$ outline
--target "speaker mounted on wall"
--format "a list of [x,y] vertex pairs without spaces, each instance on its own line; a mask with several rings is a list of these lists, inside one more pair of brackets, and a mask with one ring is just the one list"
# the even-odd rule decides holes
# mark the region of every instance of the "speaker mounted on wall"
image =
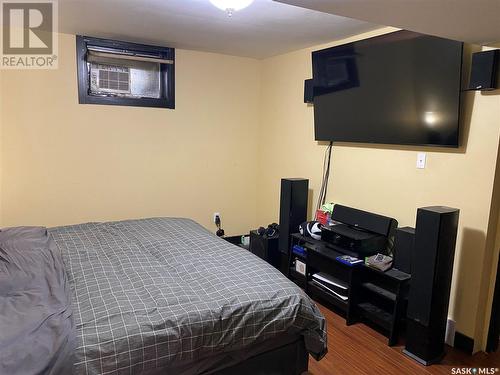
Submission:
[[311,104],[313,103],[314,95],[314,90],[313,92],[314,87],[314,83],[313,79],[308,79],[304,81],[304,103]]
[[500,49],[493,50],[473,53],[469,86],[469,90],[494,90],[498,88],[499,75],[500,71],[499,66]]

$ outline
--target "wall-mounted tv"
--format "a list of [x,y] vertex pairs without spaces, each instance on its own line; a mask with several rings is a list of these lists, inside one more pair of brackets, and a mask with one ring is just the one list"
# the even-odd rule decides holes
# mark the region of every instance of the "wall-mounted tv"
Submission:
[[459,147],[459,123],[463,43],[408,31],[400,31],[313,52],[314,108],[315,138],[319,141],[414,145],[430,145],[452,147]]

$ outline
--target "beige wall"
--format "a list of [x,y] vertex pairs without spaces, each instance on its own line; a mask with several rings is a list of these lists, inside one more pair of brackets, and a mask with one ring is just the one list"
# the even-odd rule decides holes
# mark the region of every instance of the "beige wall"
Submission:
[[182,50],[176,50],[176,110],[78,104],[75,47],[75,36],[59,35],[60,51],[59,69],[52,71],[4,71],[1,92],[3,96],[2,173],[1,217],[3,225],[59,225],[95,220],[107,220],[154,216],[181,216],[193,218],[213,230],[213,212],[221,212],[227,233],[241,233],[256,225],[256,188],[253,182],[257,173],[256,157],[259,95],[260,91],[260,64],[257,60]]
[[497,162],[492,202],[490,214],[490,220],[487,234],[486,249],[486,254],[483,262],[485,271],[482,274],[481,280],[482,284],[480,301],[484,301],[484,304],[480,305],[478,311],[483,312],[478,314],[476,323],[478,328],[483,326],[483,331],[478,333],[478,343],[481,349],[485,348],[487,344],[492,308],[496,279],[498,268],[498,264],[500,253],[500,147],[497,156]]
[[[245,232],[250,228],[278,220],[280,178],[285,177],[305,177],[310,179],[312,211],[319,190],[322,158],[326,145],[314,142],[313,107],[303,104],[303,80],[311,77],[310,51],[324,46],[298,51],[262,61],[177,49],[176,110],[88,105],[78,105],[74,36],[60,35],[60,68],[55,71],[0,71],[0,225],[60,225],[95,220],[107,220],[154,216],[190,216],[213,230],[212,212],[221,212],[226,231],[233,234]],[[496,227],[492,196],[500,128],[500,94],[466,93],[464,97],[464,130],[468,135],[466,144],[459,150],[388,146],[338,145],[334,147],[328,200],[396,217],[401,225],[414,225],[417,206],[440,204],[461,208],[460,225],[449,316],[456,320],[458,330],[476,339],[476,350],[483,344],[493,272],[488,262],[497,259],[492,232]],[[415,169],[416,153],[423,150],[428,153],[427,169]],[[394,30],[387,28],[334,43],[338,44]]]
[[[482,343],[481,348],[486,348],[489,330],[489,324],[491,317],[491,313],[497,274],[499,272],[498,265],[500,254],[500,146],[498,152],[492,203],[491,207],[487,246],[491,246],[490,256],[485,257],[484,263],[486,267],[492,268],[489,280],[487,278],[487,272],[484,273],[483,278],[487,290],[486,294],[485,313],[483,316],[479,315],[479,323],[483,322]],[[488,45],[494,48],[500,48],[500,43],[495,43]],[[492,95],[499,95],[500,91],[496,90]]]
[[[376,212],[397,218],[401,226],[414,226],[416,209],[423,206],[444,205],[460,208],[460,225],[449,314],[457,323],[457,330],[478,340],[480,345],[483,326],[478,326],[478,315],[484,315],[485,294],[483,289],[487,287],[481,277],[483,272],[491,272],[483,263],[487,256],[486,241],[500,129],[500,95],[483,95],[477,91],[464,94],[464,129],[468,135],[467,144],[458,150],[417,147],[347,145],[335,145],[332,156],[331,178],[328,200]],[[313,107],[303,104],[303,80],[311,77],[311,51],[325,46],[318,46],[265,60],[262,67],[261,132],[267,134],[260,144],[259,191],[258,217],[261,223],[273,222],[278,218],[280,177],[309,177],[312,196],[311,214],[316,202],[320,184],[322,160],[326,145],[314,141]],[[417,151],[427,151],[427,167],[423,170],[415,169]],[[332,43],[339,44],[394,30],[389,28]]]

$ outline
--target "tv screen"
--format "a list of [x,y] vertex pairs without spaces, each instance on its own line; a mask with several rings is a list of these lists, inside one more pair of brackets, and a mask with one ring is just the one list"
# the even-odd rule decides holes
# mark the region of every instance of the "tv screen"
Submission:
[[393,33],[313,52],[314,107],[315,137],[317,141],[351,142],[386,144],[459,146],[459,116],[463,43],[407,31],[399,31]]

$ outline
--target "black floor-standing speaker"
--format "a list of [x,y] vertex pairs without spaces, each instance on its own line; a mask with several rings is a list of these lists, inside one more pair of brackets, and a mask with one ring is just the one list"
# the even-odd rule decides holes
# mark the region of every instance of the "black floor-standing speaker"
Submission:
[[298,228],[300,224],[307,220],[308,183],[308,179],[296,178],[281,179],[280,213],[279,222],[280,237],[279,235],[279,249],[282,254],[287,255],[290,250],[290,235],[299,231]]
[[459,210],[447,207],[437,206],[417,209],[414,249],[412,257],[412,275],[410,287],[407,314],[407,329],[405,353],[423,365],[429,365],[440,361],[444,355],[444,344],[455,251],[459,214]]

